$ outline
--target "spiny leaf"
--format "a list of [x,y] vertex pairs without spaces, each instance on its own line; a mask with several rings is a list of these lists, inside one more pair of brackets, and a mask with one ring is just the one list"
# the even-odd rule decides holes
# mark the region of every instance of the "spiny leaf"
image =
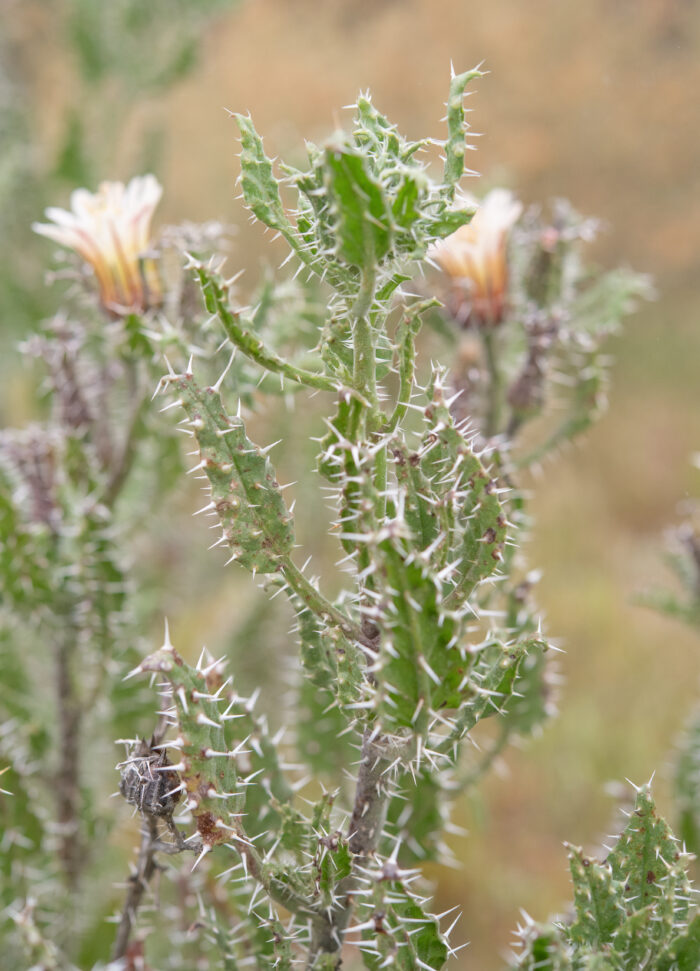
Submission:
[[684,933],[675,938],[658,960],[656,971],[696,971],[700,966],[700,916],[695,916]]
[[374,933],[369,929],[363,932],[363,940],[374,944],[373,950],[363,947],[363,960],[369,971],[378,971],[382,967],[391,966],[404,971],[414,971],[418,968],[438,970],[444,968],[448,955],[447,945],[440,931],[437,919],[424,911],[420,898],[410,892],[400,879],[377,879],[372,898],[372,911],[368,914],[375,927]]
[[325,153],[326,181],[339,256],[346,262],[361,269],[367,269],[382,261],[390,249],[392,237],[391,217],[381,186],[368,172],[362,156],[342,146],[328,148]]
[[242,797],[236,792],[237,774],[235,762],[228,752],[224,724],[219,700],[211,694],[211,684],[203,672],[189,666],[170,644],[166,643],[162,648],[142,661],[137,671],[158,673],[171,684],[182,742],[179,772],[188,794],[188,807],[197,821],[197,827],[204,844],[210,848],[217,844],[230,840],[230,821],[228,814],[240,811]]
[[595,946],[607,944],[613,937],[625,918],[625,911],[619,892],[620,888],[614,881],[609,867],[585,856],[580,848],[572,848],[570,854],[570,866],[574,887],[574,903],[577,919],[571,926],[568,932],[574,943]]
[[455,188],[464,171],[464,162],[466,147],[465,140],[466,130],[463,100],[467,84],[472,80],[483,76],[482,71],[472,70],[453,76],[451,80],[447,109],[448,136],[445,145],[444,181],[449,191],[449,198],[453,198]]
[[264,573],[276,572],[282,557],[291,551],[294,541],[292,519],[281,496],[272,465],[267,457],[247,436],[243,419],[227,414],[217,391],[212,388],[199,389],[191,374],[170,378],[170,383],[176,388],[195,434],[201,456],[201,465],[210,483],[213,509],[221,521],[223,533],[235,559],[249,570]]
[[241,134],[241,183],[246,204],[260,221],[269,227],[289,235],[292,229],[281,202],[278,183],[273,174],[271,161],[264,152],[262,139],[255,130],[252,119],[236,113],[235,118]]
[[642,787],[638,792],[634,808],[628,824],[608,858],[614,878],[624,885],[626,898],[635,909],[640,909],[667,895],[675,889],[668,881],[673,879],[675,865],[682,859],[681,849],[665,820],[658,815],[648,787]]

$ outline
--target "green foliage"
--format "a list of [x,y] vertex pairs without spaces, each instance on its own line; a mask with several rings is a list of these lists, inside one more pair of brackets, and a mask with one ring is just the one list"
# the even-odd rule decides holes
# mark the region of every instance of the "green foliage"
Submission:
[[199,464],[210,484],[211,498],[210,509],[218,515],[223,527],[222,540],[232,549],[231,557],[253,572],[270,573],[278,570],[282,559],[291,551],[294,541],[292,520],[281,496],[272,466],[267,456],[247,438],[243,419],[227,415],[217,390],[212,387],[200,390],[190,373],[168,379],[180,396],[178,400],[184,409],[196,439],[201,460]]
[[[308,143],[309,168],[305,171],[285,167],[289,182],[296,189],[298,206],[294,221],[285,213],[272,165],[249,118],[237,116],[241,137],[241,183],[245,201],[259,221],[281,233],[304,264],[342,293],[357,292],[361,275],[379,276],[378,290],[389,285],[401,261],[422,258],[429,243],[450,233],[469,220],[469,211],[450,209],[454,183],[463,167],[465,126],[463,114],[450,113],[446,185],[433,183],[424,165],[416,157],[426,142],[408,142],[365,96],[358,99],[353,134],[338,133],[324,149]],[[453,80],[451,101],[461,100],[468,81],[481,75],[477,72],[469,72]]]
[[387,964],[408,971],[418,968],[441,969],[448,959],[448,946],[440,933],[437,919],[423,909],[424,901],[410,889],[411,873],[398,873],[394,865],[387,863],[382,873],[378,876],[372,895],[372,915],[367,922],[370,926],[363,931],[362,954],[365,967],[374,971]]
[[549,927],[530,924],[522,931],[522,951],[513,967],[530,969],[609,969],[613,971],[643,967],[660,971],[689,971],[700,963],[700,920],[691,906],[691,887],[686,873],[690,858],[681,848],[665,821],[659,817],[648,787],[639,789],[629,823],[604,863],[588,857],[579,848],[571,848],[569,860],[574,889],[574,915],[571,920]]
[[[7,433],[0,443],[0,575],[7,618],[40,632],[57,673],[51,701],[59,730],[44,715],[32,659],[16,655],[11,622],[0,650],[7,676],[0,692],[16,746],[0,744],[16,800],[6,822],[21,850],[19,891],[29,893],[31,861],[40,862],[47,888],[36,909],[24,910],[12,887],[13,868],[0,867],[0,900],[12,910],[31,961],[106,963],[102,918],[117,897],[97,892],[59,933],[50,902],[60,880],[72,897],[93,878],[91,853],[113,822],[100,803],[107,784],[94,709],[108,732],[130,736],[119,789],[140,819],[140,847],[118,916],[111,962],[143,961],[174,970],[198,966],[336,969],[352,943],[367,968],[442,969],[452,952],[412,863],[450,855],[443,838],[452,799],[480,777],[511,738],[535,733],[550,712],[548,651],[517,542],[526,520],[511,444],[519,427],[541,410],[542,336],[549,335],[574,375],[574,405],[542,448],[596,416],[602,383],[597,352],[639,285],[621,277],[585,281],[572,254],[581,227],[567,215],[553,253],[531,236],[520,240],[508,310],[481,333],[490,383],[474,400],[439,366],[427,377],[419,359],[421,325],[438,303],[404,291],[429,250],[471,221],[474,209],[456,194],[467,145],[462,97],[473,71],[451,78],[442,177],[433,178],[422,153],[434,140],[409,141],[362,95],[349,132],[338,132],[299,168],[272,164],[250,118],[239,116],[242,196],[256,219],[282,236],[306,284],[265,277],[246,307],[214,256],[220,231],[206,227],[171,229],[153,243],[154,300],[139,313],[89,304],[80,327],[60,316],[27,346],[47,372],[47,418],[31,435]],[[142,678],[117,680],[141,650],[160,597],[140,537],[162,507],[182,468],[170,435],[172,407],[193,448],[194,468],[210,499],[203,508],[229,561],[264,579],[265,592],[286,596],[300,661],[291,677],[294,699],[242,697],[206,650],[195,667],[169,641],[135,665],[131,674],[151,674],[161,698],[158,722],[144,715]],[[569,968],[577,947],[587,968],[620,967],[653,944],[668,970],[691,960],[696,944],[682,863],[666,830],[640,795],[636,820],[605,865],[572,854],[577,919],[527,940],[535,966]],[[106,9],[74,0],[74,38],[83,73],[90,83],[159,86],[190,67],[195,43],[174,21],[157,53],[130,74],[129,60],[166,11],[122,0]],[[319,578],[296,566],[297,538],[323,521],[306,479],[296,498],[312,511],[295,524],[268,452],[252,440],[266,425],[248,414],[266,400],[288,407],[292,389],[303,403],[293,418],[314,431],[316,469],[329,489],[331,532],[342,552],[342,576],[325,566]],[[146,894],[163,858],[194,852],[195,865],[174,866],[154,931],[143,946]],[[91,163],[84,143],[89,126],[81,114],[67,133],[59,169],[70,178]],[[266,629],[256,608],[239,623],[238,640],[254,653]],[[494,743],[476,767],[462,760],[487,718]],[[160,419],[149,402],[155,389],[170,396]],[[192,26],[217,5],[207,3],[185,20]],[[209,574],[192,599],[213,596]],[[134,36],[121,50],[115,42],[128,25]],[[127,871],[120,841],[115,841],[120,876]],[[178,365],[160,378],[162,354]],[[45,773],[50,751],[59,769]],[[59,837],[50,861],[52,824]]]

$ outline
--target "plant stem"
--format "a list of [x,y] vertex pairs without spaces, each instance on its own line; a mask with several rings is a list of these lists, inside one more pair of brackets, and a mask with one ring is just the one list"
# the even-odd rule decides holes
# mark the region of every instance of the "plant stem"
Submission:
[[484,348],[489,381],[487,395],[487,410],[484,433],[486,438],[491,438],[498,434],[501,416],[502,378],[497,358],[496,345],[496,333],[494,329],[485,327],[480,331]]
[[157,821],[152,817],[143,817],[141,840],[136,870],[129,879],[129,888],[123,909],[112,953],[112,961],[116,961],[125,956],[133,927],[135,923],[138,910],[145,892],[158,867],[155,855],[155,845],[157,841]]
[[358,641],[368,647],[372,647],[359,626],[352,621],[344,612],[330,602],[304,575],[287,555],[282,561],[280,568],[283,576],[291,588],[316,615],[336,625],[351,639]]
[[83,855],[80,837],[80,771],[81,767],[80,744],[82,709],[76,681],[75,666],[75,656],[77,648],[74,633],[70,628],[56,648],[56,682],[59,735],[59,758],[56,776],[57,816],[60,829],[59,844],[59,854],[67,884],[74,889],[79,877]]
[[226,300],[225,293],[217,283],[206,275],[203,270],[198,270],[204,292],[213,295],[217,314],[231,343],[238,348],[249,358],[265,370],[280,374],[299,384],[318,390],[337,391],[338,383],[333,378],[301,369],[289,363],[265,346],[257,336],[241,326],[239,315],[230,309]]
[[122,449],[117,460],[113,465],[103,494],[100,501],[109,508],[112,508],[129,476],[136,453],[136,447],[139,437],[139,433],[145,408],[149,400],[149,395],[141,395],[132,409],[128,426]]
[[363,270],[360,289],[351,310],[353,321],[353,341],[354,349],[353,372],[353,384],[356,390],[368,398],[372,410],[376,409],[376,355],[373,330],[369,315],[374,297],[376,282],[376,270]]
[[355,792],[353,808],[348,831],[348,845],[353,857],[353,872],[337,887],[339,906],[325,915],[325,921],[320,921],[314,926],[308,967],[312,967],[318,952],[324,952],[338,955],[335,967],[341,967],[341,953],[343,935],[351,918],[354,901],[354,894],[360,884],[357,873],[357,867],[365,867],[375,850],[383,828],[389,793],[385,784],[384,773],[389,763],[373,731],[367,728],[363,738],[362,752]]

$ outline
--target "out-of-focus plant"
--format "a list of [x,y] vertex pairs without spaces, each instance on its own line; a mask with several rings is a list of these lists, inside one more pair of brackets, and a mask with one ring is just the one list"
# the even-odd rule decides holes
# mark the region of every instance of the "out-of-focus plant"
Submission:
[[[678,590],[653,589],[637,599],[642,604],[652,608],[672,619],[681,621],[700,631],[700,505],[697,500],[690,499],[681,504],[682,524],[669,532],[667,539],[666,562],[677,581]],[[700,709],[696,707],[690,716],[678,745],[675,760],[675,795],[679,833],[689,851],[700,857]],[[700,469],[700,454],[693,458],[693,464]]]
[[455,387],[461,392],[458,411],[480,419],[480,428],[486,437],[504,436],[510,442],[529,426],[524,449],[517,448],[514,460],[517,467],[539,462],[554,450],[587,430],[605,408],[609,359],[606,344],[638,297],[650,298],[652,291],[649,278],[623,269],[603,272],[585,263],[584,247],[596,237],[597,221],[581,218],[566,201],[556,201],[549,216],[534,206],[523,215],[521,206],[507,190],[497,189],[488,194],[474,221],[434,247],[429,254],[444,272],[444,316],[462,336],[456,347]]
[[[191,73],[196,66],[204,35],[216,16],[236,8],[236,0],[155,0],[146,4],[136,0],[66,0],[33,8],[10,0],[3,13],[3,29],[0,33],[0,137],[4,146],[0,163],[0,303],[5,340],[28,332],[34,321],[51,307],[44,290],[34,285],[42,264],[40,250],[33,242],[28,228],[42,200],[48,201],[67,186],[92,183],[96,173],[115,176],[114,161],[125,142],[124,134],[135,104],[150,98],[153,106],[157,98]],[[55,57],[71,97],[55,104],[61,114],[57,143],[48,145],[35,133],[44,131],[36,80],[35,45],[25,42],[44,30],[61,43],[46,46],[43,56]],[[149,168],[158,164],[165,134],[154,111],[147,128],[129,127],[130,165]]]
[[652,971],[691,971],[700,965],[700,917],[693,903],[694,896],[687,873],[690,858],[657,811],[648,787],[641,787],[638,792],[627,826],[602,863],[586,855],[580,848],[570,847],[569,860],[574,892],[572,912],[548,925],[537,925],[526,914],[524,926],[519,928],[519,952],[512,967],[529,971],[576,971],[581,968],[602,971],[630,971],[634,968]]
[[[105,847],[118,804],[107,804],[107,740],[129,736],[118,790],[141,820],[140,847],[117,910],[111,966],[337,968],[343,963],[439,970],[453,952],[448,929],[431,910],[418,864],[445,856],[450,803],[484,773],[510,739],[535,732],[553,709],[551,655],[531,594],[536,578],[516,551],[525,518],[518,477],[519,432],[551,403],[553,382],[571,375],[572,398],[566,416],[533,448],[537,457],[585,428],[599,413],[603,340],[647,283],[633,276],[584,272],[578,252],[588,230],[566,209],[547,227],[503,192],[489,198],[478,216],[458,193],[466,146],[463,93],[476,71],[452,77],[442,172],[435,178],[421,153],[434,141],[410,142],[364,97],[358,98],[352,130],[308,150],[307,165],[275,172],[250,118],[240,115],[242,191],[253,216],[285,239],[291,259],[317,290],[267,277],[245,308],[216,256],[219,226],[149,229],[160,190],[152,176],[73,195],[71,211],[52,209],[38,231],[75,252],[69,314],[60,314],[24,347],[45,368],[50,412],[44,424],[4,433],[0,445],[0,567],[4,581],[1,703],[9,714],[0,741],[9,795],[1,801],[6,845],[0,894],[17,931],[7,951],[18,967],[20,946],[38,967],[104,966],[107,954],[100,921],[117,900],[110,880],[127,870],[118,846]],[[167,635],[155,653],[140,650],[153,613],[154,576],[133,557],[152,503],[161,503],[179,479],[170,415],[175,408],[208,499],[199,513],[210,518],[225,560],[261,578],[269,594],[287,596],[299,653],[294,702],[243,696],[206,648],[193,666]],[[318,400],[316,471],[297,492],[299,503],[318,507],[318,480],[329,491],[342,571],[311,577],[296,535],[295,502],[288,505],[269,452],[253,440],[249,413],[264,399],[281,409],[288,395]],[[419,333],[423,317],[438,313],[480,341],[471,376],[423,364]],[[413,280],[427,255],[449,274],[446,311]],[[673,890],[650,898],[637,934],[656,943],[655,926],[685,887],[679,873]],[[630,892],[615,870],[614,905],[629,917]],[[292,720],[287,733],[270,731],[267,716],[279,708]],[[147,716],[149,693],[146,674],[162,697],[158,717]],[[154,907],[153,888],[160,872],[167,876]],[[673,920],[663,946],[677,947]],[[167,863],[193,853],[185,866]]]

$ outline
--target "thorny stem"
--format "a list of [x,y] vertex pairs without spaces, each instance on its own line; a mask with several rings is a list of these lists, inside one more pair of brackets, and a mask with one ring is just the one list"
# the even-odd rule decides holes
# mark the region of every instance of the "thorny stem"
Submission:
[[123,957],[126,953],[132,931],[143,896],[151,880],[158,868],[158,864],[156,860],[157,822],[154,817],[144,817],[142,821],[142,828],[141,841],[136,869],[129,879],[129,886],[120,921],[112,953],[112,960],[115,961]]
[[326,599],[323,595],[304,575],[287,555],[282,561],[280,569],[285,579],[291,588],[314,613],[339,627],[348,637],[361,643],[372,650],[374,645],[370,643],[359,626],[352,621],[345,613]]
[[360,766],[356,785],[354,803],[348,831],[348,846],[354,858],[352,873],[338,885],[339,906],[314,925],[308,968],[312,966],[319,951],[338,955],[336,969],[341,965],[340,953],[343,935],[352,915],[354,893],[359,885],[357,867],[365,867],[375,851],[383,826],[387,807],[389,792],[383,776],[389,762],[379,746],[375,731],[367,729],[364,734]]
[[226,301],[224,292],[202,271],[198,271],[204,292],[213,295],[217,314],[231,343],[259,366],[270,372],[278,373],[301,385],[320,390],[337,391],[337,382],[332,378],[296,367],[289,363],[265,346],[258,337],[241,326],[239,315],[230,309]]
[[369,314],[374,297],[376,285],[376,272],[372,270],[365,270],[362,275],[360,290],[351,310],[353,321],[353,343],[354,347],[353,386],[360,393],[368,398],[370,403],[370,414],[377,409],[376,390],[376,358],[374,336]]
[[264,889],[269,897],[292,913],[315,917],[314,912],[310,909],[306,900],[283,882],[273,878],[265,866],[264,862],[246,834],[242,824],[237,820],[235,847],[240,856],[245,862],[247,871]]

